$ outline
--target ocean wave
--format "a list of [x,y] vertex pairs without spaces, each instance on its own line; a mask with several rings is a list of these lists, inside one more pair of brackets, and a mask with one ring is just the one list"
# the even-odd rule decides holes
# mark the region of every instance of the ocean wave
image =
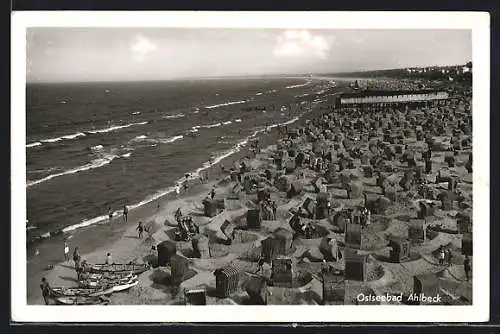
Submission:
[[33,143],[27,144],[26,146],[27,148],[40,146],[43,144],[40,142],[35,142]]
[[[80,137],[86,136],[85,133],[81,132],[80,132],[69,135],[66,135],[58,137],[45,139],[41,139],[40,142],[47,143],[52,143],[60,141],[65,139],[69,140],[74,139]],[[38,146],[40,145],[35,145]]]
[[104,148],[104,146],[102,145],[96,145],[91,147],[90,146],[90,150],[95,152],[99,152],[103,150]]
[[121,129],[139,125],[144,125],[148,123],[147,121],[143,121],[145,122],[133,123],[122,125],[114,126],[107,128],[96,130],[89,130],[68,135],[52,138],[42,139],[39,141],[32,143],[26,145],[27,148],[37,147],[43,145],[42,143],[55,143],[64,140],[70,140],[75,139],[80,137],[84,137],[88,134],[85,133],[92,134],[105,133],[110,132]]
[[162,116],[162,119],[173,119],[185,117],[185,115],[181,113],[173,115],[168,115]]
[[305,97],[311,95],[309,93],[305,93],[305,94],[296,95],[293,97],[298,98]]
[[120,156],[124,158],[129,158],[131,156],[131,152],[127,153]]
[[51,179],[80,172],[104,166],[112,162],[112,161],[119,156],[112,154],[108,154],[93,160],[89,163],[84,165],[58,173],[49,175],[41,179],[30,181],[27,182],[27,187],[29,187],[51,180]]
[[[221,153],[214,158],[212,162],[208,161],[202,164],[202,166],[195,170],[189,172],[193,178],[199,177],[201,172],[209,168],[214,164],[217,164],[226,158],[238,152],[247,145],[250,140],[259,134],[271,128],[294,123],[303,115],[302,114],[298,117],[296,117],[288,121],[271,125],[266,128],[257,130],[251,135],[241,140],[229,150]],[[68,226],[57,232],[50,233],[49,232],[41,236],[41,238],[46,238],[63,233],[68,233],[83,227],[108,223],[109,221],[107,216],[103,215],[94,218],[83,220],[79,223]],[[128,206],[130,210],[135,209],[159,199],[164,196],[175,192],[176,188],[181,185],[185,179],[184,176],[176,181],[173,186],[158,191],[148,196],[141,201],[135,204]],[[117,212],[115,217],[121,217],[123,213]],[[180,139],[182,136],[171,137],[171,141],[175,138]]]
[[147,121],[142,121],[144,122],[132,123],[128,123],[130,124],[111,126],[112,127],[96,130],[91,130],[85,131],[88,133],[95,134],[102,133],[106,133],[114,131],[125,128],[131,127],[133,126],[144,125],[148,123]]
[[242,101],[236,101],[228,102],[220,104],[209,106],[205,106],[206,109],[210,109],[217,108],[219,107],[232,105],[245,103],[248,101],[244,100],[240,100]]
[[[193,126],[191,129],[196,131],[201,128],[209,128],[220,127],[220,126],[232,124],[233,121],[229,120],[227,121],[223,121],[216,123],[212,124],[198,125]],[[238,120],[234,120],[234,122],[241,122],[241,119],[236,119]]]
[[219,122],[219,123],[207,125],[201,125],[200,127],[206,128],[210,128],[219,127],[223,124]]
[[302,87],[306,86],[310,84],[310,82],[307,82],[303,84],[291,85],[284,88],[289,89],[290,89]]
[[130,114],[134,115],[138,115],[142,113],[138,111],[137,112],[133,112]]
[[155,147],[157,143],[158,144],[165,144],[172,143],[178,140],[183,139],[183,135],[173,136],[175,137],[163,138],[149,138],[145,135],[141,135],[133,139],[133,141],[144,142],[156,144],[154,145]]
[[259,96],[263,94],[262,92],[259,92],[254,95]]

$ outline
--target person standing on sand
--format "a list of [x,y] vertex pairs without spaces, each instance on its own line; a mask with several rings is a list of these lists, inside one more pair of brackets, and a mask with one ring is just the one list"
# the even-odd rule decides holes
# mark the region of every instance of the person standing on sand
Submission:
[[257,262],[258,266],[257,272],[256,273],[264,272],[263,271],[263,267],[265,260],[264,261],[264,256],[261,254],[260,254]]
[[113,211],[111,207],[110,208],[109,206],[108,211],[109,222],[111,222],[113,215]]
[[40,286],[42,293],[43,298],[46,305],[50,305],[51,288],[45,277],[44,277],[41,279],[41,283],[42,282]]
[[66,240],[65,242],[64,240],[64,254],[65,262],[68,262],[70,260],[69,255],[69,247]]
[[471,267],[470,264],[470,260],[468,256],[465,256],[464,263],[463,261],[464,270],[467,282],[468,280],[469,282],[470,276]]
[[177,184],[175,189],[177,197],[178,195],[179,197],[180,191],[180,186],[181,185]]
[[124,221],[126,224],[128,220],[128,209],[126,205],[124,205],[123,209],[123,213]]
[[138,225],[136,229],[138,231],[138,235],[139,239],[142,239],[142,234],[144,230],[144,228],[142,223],[141,220],[138,224]]
[[445,259],[445,252],[444,247],[440,246],[442,247],[439,252],[439,265],[444,265]]
[[215,196],[215,186],[214,186],[211,191],[210,194],[211,199],[213,200]]
[[113,264],[111,253],[107,253],[105,263],[106,264],[110,265]]
[[276,221],[277,205],[275,201],[274,200],[271,204],[271,206],[273,213],[274,218]]
[[79,254],[79,250],[78,246],[76,247],[75,248],[73,254],[73,261],[75,262],[75,266],[76,268],[79,264],[81,258]]

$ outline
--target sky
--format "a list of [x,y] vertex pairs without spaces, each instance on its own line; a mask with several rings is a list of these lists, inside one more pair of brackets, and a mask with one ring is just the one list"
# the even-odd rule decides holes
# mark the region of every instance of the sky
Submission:
[[312,73],[328,73],[423,66],[464,64],[472,59],[471,30],[344,30],[336,29],[322,30],[246,29],[106,28],[27,28],[27,82],[129,81],[158,80],[234,75],[301,74]]

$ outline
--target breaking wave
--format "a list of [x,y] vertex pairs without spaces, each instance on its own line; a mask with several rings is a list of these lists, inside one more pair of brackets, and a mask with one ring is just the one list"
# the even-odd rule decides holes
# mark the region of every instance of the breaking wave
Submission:
[[27,148],[40,146],[43,144],[39,142],[35,142],[33,143],[27,144],[26,146]]
[[96,130],[89,130],[68,135],[53,138],[41,139],[39,141],[31,143],[26,145],[27,148],[37,147],[43,145],[43,143],[55,143],[64,140],[70,140],[78,138],[87,136],[87,134],[91,134],[106,133],[133,126],[144,125],[148,123],[147,121],[143,121],[145,122],[133,123],[122,125],[114,126],[107,128]]
[[112,161],[119,156],[112,154],[108,154],[93,160],[91,162],[81,166],[74,168],[58,173],[49,175],[41,179],[30,181],[27,182],[27,187],[31,187],[31,186],[39,184],[61,176],[73,174],[84,171],[101,167],[106,165],[112,162]]
[[206,109],[210,109],[217,108],[219,107],[232,105],[245,103],[248,101],[244,100],[240,100],[242,101],[236,101],[228,102],[220,104],[218,104],[210,106],[205,106]]
[[82,132],[78,132],[70,135],[65,135],[60,137],[44,139],[41,139],[40,142],[45,143],[52,143],[57,142],[63,140],[69,140],[74,139],[80,137],[86,136],[86,134]]
[[181,113],[173,115],[167,115],[161,117],[164,119],[172,119],[181,118],[185,117],[185,115]]
[[114,131],[121,129],[130,127],[135,126],[144,125],[148,123],[147,121],[142,121],[144,122],[132,123],[131,123],[123,125],[119,125],[106,128],[97,130],[92,130],[87,131],[85,132],[93,134],[102,133],[106,133]]
[[157,144],[165,144],[172,143],[176,141],[184,138],[183,135],[173,136],[175,137],[163,138],[149,138],[145,135],[141,135],[134,138],[133,141],[139,142],[143,142]]
[[303,84],[291,85],[284,88],[289,89],[290,89],[302,87],[306,86],[310,84],[310,82],[307,82]]
[[[292,124],[298,120],[302,114],[301,115],[285,122],[271,125],[255,131],[252,135],[248,136],[240,141],[230,149],[217,155],[212,162],[208,161],[202,164],[197,170],[188,172],[193,177],[199,177],[201,172],[209,168],[212,164],[216,164],[228,157],[238,152],[247,145],[250,140],[259,134],[273,128],[280,126]],[[129,206],[129,209],[134,209],[157,200],[162,197],[169,194],[174,193],[177,187],[182,184],[184,177],[181,177],[173,186],[160,190],[153,194],[148,196],[143,200],[135,204]],[[108,217],[104,215],[82,221],[79,223],[63,228],[60,233],[67,233],[83,227],[87,227],[93,225],[104,224],[108,222]],[[182,135],[170,138],[177,140],[182,138]],[[121,216],[119,212],[116,215]],[[49,237],[50,233],[46,236]]]

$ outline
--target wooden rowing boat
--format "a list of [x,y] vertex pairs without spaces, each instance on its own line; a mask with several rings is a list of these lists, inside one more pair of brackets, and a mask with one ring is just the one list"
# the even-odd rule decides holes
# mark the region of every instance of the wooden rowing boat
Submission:
[[103,279],[85,279],[80,281],[80,287],[88,289],[111,289],[113,292],[122,291],[136,285],[136,282],[138,282],[137,276],[131,276],[133,277],[113,280]]
[[109,299],[105,297],[101,296],[90,297],[86,296],[63,296],[61,297],[55,297],[54,300],[58,305],[106,305],[109,303]]
[[137,275],[142,273],[150,269],[149,264],[90,264],[88,266],[88,270],[95,273],[110,272],[114,273],[131,272]]
[[112,294],[114,292],[112,288],[105,289],[103,288],[96,289],[94,288],[89,288],[69,287],[71,288],[63,287],[52,287],[51,289],[54,297],[73,297],[77,296],[84,297],[95,297]]

